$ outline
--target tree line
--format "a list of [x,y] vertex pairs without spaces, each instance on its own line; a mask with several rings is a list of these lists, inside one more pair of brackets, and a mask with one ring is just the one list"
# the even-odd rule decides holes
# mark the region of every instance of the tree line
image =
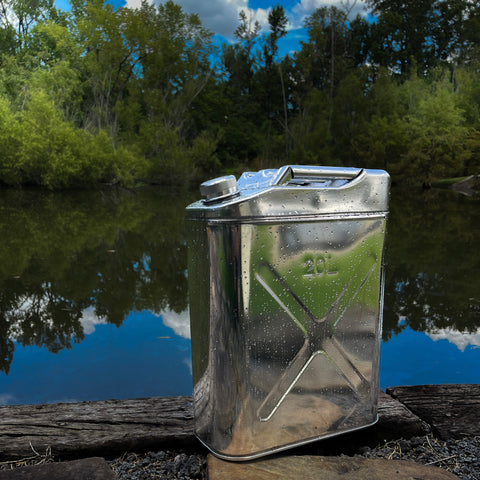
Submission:
[[306,38],[295,52],[280,56],[279,42],[289,34],[287,14],[279,4],[269,11],[267,32],[242,11],[233,43],[217,46],[197,15],[188,14],[172,1],[155,6],[144,1],[139,9],[114,8],[103,0],[72,0],[69,12],[56,9],[52,0],[0,0],[0,183],[7,185],[41,185],[50,188],[69,188],[105,182],[132,185],[139,181],[183,184],[223,172],[235,173],[290,163],[355,166],[388,169],[395,181],[413,181],[429,185],[437,178],[474,174],[480,172],[480,3],[470,0],[368,0],[369,15],[351,17],[352,5],[319,8],[305,19]]

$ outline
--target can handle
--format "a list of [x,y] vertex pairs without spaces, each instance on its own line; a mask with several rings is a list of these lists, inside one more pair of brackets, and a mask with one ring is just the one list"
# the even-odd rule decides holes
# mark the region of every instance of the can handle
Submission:
[[277,177],[274,182],[274,185],[281,185],[289,178],[298,178],[316,180],[322,178],[351,180],[357,177],[362,173],[363,169],[359,168],[337,167],[313,166],[305,166],[291,165],[280,168]]
[[363,169],[359,168],[330,167],[306,166],[290,166],[293,178],[327,178],[350,179],[354,179],[361,173]]

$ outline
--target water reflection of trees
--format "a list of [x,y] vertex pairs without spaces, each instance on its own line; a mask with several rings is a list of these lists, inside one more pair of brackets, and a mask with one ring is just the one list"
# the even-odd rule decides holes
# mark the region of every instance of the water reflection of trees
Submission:
[[449,191],[428,191],[420,195],[393,189],[387,239],[385,304],[383,337],[387,340],[407,327],[420,331],[432,331],[443,328],[472,332],[480,328],[480,250],[478,246],[480,230],[480,203],[478,199],[468,198]]
[[149,189],[135,193],[125,191],[54,194],[24,191],[2,191],[1,202],[0,232],[2,244],[0,251],[0,370],[8,373],[14,352],[15,341],[24,346],[33,345],[47,348],[50,352],[57,352],[85,339],[81,320],[85,311],[92,308],[97,316],[119,327],[130,312],[148,310],[158,313],[166,308],[179,312],[187,307],[186,260],[183,215],[188,198],[185,192],[168,192]]
[[[141,192],[101,192],[54,194],[24,191],[5,191],[0,196],[0,231],[2,246],[0,250],[0,370],[8,373],[13,358],[15,344],[41,346],[55,353],[85,339],[81,318],[88,309],[108,323],[120,326],[130,312],[148,310],[158,313],[168,308],[180,314],[187,306],[186,251],[184,240],[184,207],[190,201],[186,193],[149,189]],[[461,331],[474,331],[480,327],[480,250],[478,244],[480,230],[479,201],[444,191],[431,191],[419,196],[393,189],[388,230],[384,325],[384,341],[407,327],[420,331],[450,328]]]

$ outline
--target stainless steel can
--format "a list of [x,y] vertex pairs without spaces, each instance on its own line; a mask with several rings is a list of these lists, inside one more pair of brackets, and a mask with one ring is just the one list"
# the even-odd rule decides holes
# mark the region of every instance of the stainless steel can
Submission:
[[186,208],[190,310],[194,393],[195,435],[218,457],[231,460],[247,460],[319,439],[362,428],[376,422],[381,328],[383,301],[383,256],[390,181],[387,172],[367,169],[302,166],[285,166],[281,168],[244,173],[238,181],[231,175],[203,183],[200,190],[205,198]]

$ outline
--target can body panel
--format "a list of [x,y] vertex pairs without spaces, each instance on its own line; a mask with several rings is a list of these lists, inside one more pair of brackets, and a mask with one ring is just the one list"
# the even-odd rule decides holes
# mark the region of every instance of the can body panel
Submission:
[[272,216],[238,220],[228,217],[188,221],[189,274],[195,415],[195,435],[219,457],[235,460],[249,459],[315,440],[362,428],[375,422],[377,417],[378,374],[383,295],[383,258],[386,212],[354,213],[291,217]]

